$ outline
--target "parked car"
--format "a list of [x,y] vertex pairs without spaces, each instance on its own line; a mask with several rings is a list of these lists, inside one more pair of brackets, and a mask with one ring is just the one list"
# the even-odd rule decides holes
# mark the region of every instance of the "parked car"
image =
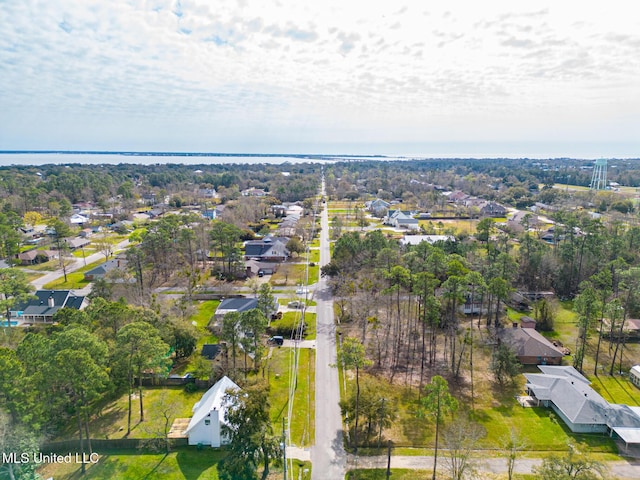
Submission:
[[309,292],[308,288],[300,286],[296,290],[296,294],[301,295],[303,295],[309,293]]
[[268,344],[272,345],[281,346],[283,345],[284,339],[282,336],[273,336],[269,338],[268,343]]
[[302,309],[303,307],[303,303],[299,301],[293,301],[288,303],[288,308],[298,309]]

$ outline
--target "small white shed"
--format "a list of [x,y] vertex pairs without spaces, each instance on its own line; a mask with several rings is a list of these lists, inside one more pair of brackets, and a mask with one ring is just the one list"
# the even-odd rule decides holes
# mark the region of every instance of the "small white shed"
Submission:
[[629,375],[629,378],[632,384],[633,383],[636,387],[640,388],[640,365],[636,365],[631,368]]
[[207,445],[213,447],[218,447],[228,443],[228,439],[225,438],[221,431],[221,425],[225,423],[225,417],[224,398],[227,390],[232,389],[240,389],[229,377],[224,376],[204,394],[200,401],[195,404],[193,408],[193,415],[186,430],[189,445]]

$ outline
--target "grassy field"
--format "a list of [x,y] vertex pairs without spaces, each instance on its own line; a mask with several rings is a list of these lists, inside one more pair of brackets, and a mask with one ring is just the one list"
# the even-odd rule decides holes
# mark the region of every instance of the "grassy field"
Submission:
[[591,387],[595,390],[606,400],[611,403],[624,404],[631,406],[640,406],[640,389],[636,388],[627,378],[617,376],[599,375],[600,376],[587,375],[587,378],[592,382]]
[[211,331],[206,328],[211,318],[214,314],[220,302],[219,300],[212,300],[208,301],[196,302],[194,305],[196,310],[188,320],[198,329],[199,336],[194,353],[185,361],[176,367],[173,373],[180,374],[195,371],[195,365],[204,344],[216,344],[219,340],[217,336],[212,334]]
[[105,262],[101,260],[87,265],[76,271],[67,274],[67,282],[64,281],[64,276],[59,278],[56,280],[45,285],[44,286],[45,289],[80,289],[86,287],[90,282],[84,280],[84,273]]
[[[488,372],[488,368],[491,351],[490,347],[474,349],[474,369],[475,373],[474,390],[474,410],[471,409],[469,381],[464,370],[465,378],[458,383],[449,378],[449,388],[460,404],[459,415],[470,414],[474,420],[486,429],[486,437],[480,442],[479,447],[487,450],[490,455],[499,455],[502,443],[513,427],[527,446],[527,451],[542,453],[566,451],[568,443],[581,444],[591,452],[613,457],[618,452],[615,444],[609,437],[601,435],[573,434],[552,410],[541,407],[535,408],[523,408],[514,397],[522,393],[525,380],[524,376],[518,376],[516,385],[501,387],[492,380]],[[418,394],[417,388],[411,388],[396,384],[388,392],[397,403],[397,417],[392,426],[384,431],[383,439],[393,441],[397,449],[407,447],[434,447],[434,433],[433,424],[426,420],[417,417],[418,404],[417,400]],[[630,404],[640,398],[640,392],[636,393],[628,380],[614,378],[603,380],[601,389],[607,388],[613,401]],[[354,383],[353,375],[348,374],[348,384]],[[373,449],[369,453],[382,454],[386,452]],[[537,372],[535,366],[526,371]],[[401,381],[401,377],[395,380]]]
[[320,253],[319,248],[317,249],[311,249],[309,252],[309,262],[311,262],[318,263],[320,259]]
[[[315,351],[311,349],[298,349],[298,379],[295,390],[293,410],[293,418],[287,420],[290,426],[291,443],[298,446],[309,446],[315,437]],[[293,355],[295,349],[285,348],[272,348],[270,357],[267,362],[266,370],[270,385],[271,418],[275,432],[282,432],[282,418],[288,416],[289,388],[289,373],[294,360]]]
[[[143,387],[143,401],[145,416],[145,422],[139,422],[139,402],[137,394],[132,402],[132,429],[131,438],[152,438],[163,434],[164,419],[161,412],[169,409],[172,418],[191,417],[193,404],[200,399],[204,391],[188,392],[182,387]],[[125,438],[127,426],[128,394],[123,394],[116,399],[108,402],[102,406],[98,414],[91,422],[90,431],[92,438],[105,439]],[[77,435],[75,420],[73,418],[67,430],[63,431],[58,439],[75,439]]]
[[[33,271],[44,272],[54,271],[60,268],[60,264],[59,259],[56,259],[38,264],[23,266],[23,268]],[[64,260],[67,265],[71,264],[71,260]]]
[[99,452],[100,458],[98,463],[88,467],[86,475],[82,476],[79,466],[75,464],[51,464],[38,470],[43,479],[52,477],[58,480],[94,479],[99,480],[127,479],[132,480],[142,479],[193,480],[201,479],[214,480],[218,479],[217,463],[224,457],[225,453],[217,450],[198,451],[195,447],[181,447],[167,454],[163,453],[148,453],[135,450],[118,450]]
[[[296,325],[296,329],[299,324],[301,310],[297,311],[285,312],[280,320],[273,320],[270,324],[270,328],[275,330],[279,327],[287,325],[288,330],[291,330]],[[305,333],[305,340],[316,340],[316,313],[305,312],[305,319],[306,326]]]
[[87,247],[83,249],[76,250],[71,253],[74,257],[81,258],[83,258],[92,254],[96,252],[97,251],[93,248],[89,248]]

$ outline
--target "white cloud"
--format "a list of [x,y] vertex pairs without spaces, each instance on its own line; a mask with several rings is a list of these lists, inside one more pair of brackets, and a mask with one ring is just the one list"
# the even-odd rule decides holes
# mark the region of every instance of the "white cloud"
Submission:
[[[459,0],[425,9],[423,2],[341,1],[315,2],[283,1],[220,2],[215,6],[206,0],[101,2],[96,0],[9,0],[0,11],[0,93],[4,103],[0,118],[0,148],[48,147],[40,138],[50,139],[53,125],[64,125],[66,129],[55,128],[60,143],[71,149],[90,137],[98,149],[105,143],[117,148],[119,135],[144,139],[138,143],[154,150],[154,142],[174,143],[177,149],[189,149],[189,142],[213,139],[208,149],[220,149],[221,132],[238,142],[258,134],[266,142],[298,141],[291,134],[321,142],[344,140],[345,134],[363,138],[387,138],[392,141],[491,139],[530,140],[561,137],[608,140],[613,130],[598,128],[603,117],[616,124],[615,139],[635,139],[638,129],[640,20],[628,10],[631,3],[618,0],[602,5],[574,0],[529,4],[504,0],[475,3]],[[112,124],[127,125],[126,132]]]

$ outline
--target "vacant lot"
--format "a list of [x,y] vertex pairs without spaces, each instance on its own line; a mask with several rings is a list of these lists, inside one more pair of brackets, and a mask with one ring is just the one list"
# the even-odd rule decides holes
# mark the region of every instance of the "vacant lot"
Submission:
[[[270,386],[271,418],[273,426],[275,432],[282,432],[282,418],[285,417],[290,427],[290,443],[299,446],[309,446],[315,437],[315,351],[311,349],[297,349],[297,359],[293,348],[277,348],[273,347],[265,368],[265,375],[268,375]],[[290,375],[296,363],[298,367],[297,382]],[[292,418],[288,418],[290,396],[293,396]]]
[[86,475],[82,476],[79,466],[72,464],[60,464],[48,465],[38,471],[44,479],[50,477],[60,480],[93,479],[98,480],[129,479],[195,480],[200,479],[215,480],[219,478],[217,472],[217,464],[224,455],[224,452],[212,450],[199,451],[194,447],[183,447],[169,453],[147,453],[134,450],[130,451],[118,450],[99,452],[101,458],[97,464],[89,466]]

